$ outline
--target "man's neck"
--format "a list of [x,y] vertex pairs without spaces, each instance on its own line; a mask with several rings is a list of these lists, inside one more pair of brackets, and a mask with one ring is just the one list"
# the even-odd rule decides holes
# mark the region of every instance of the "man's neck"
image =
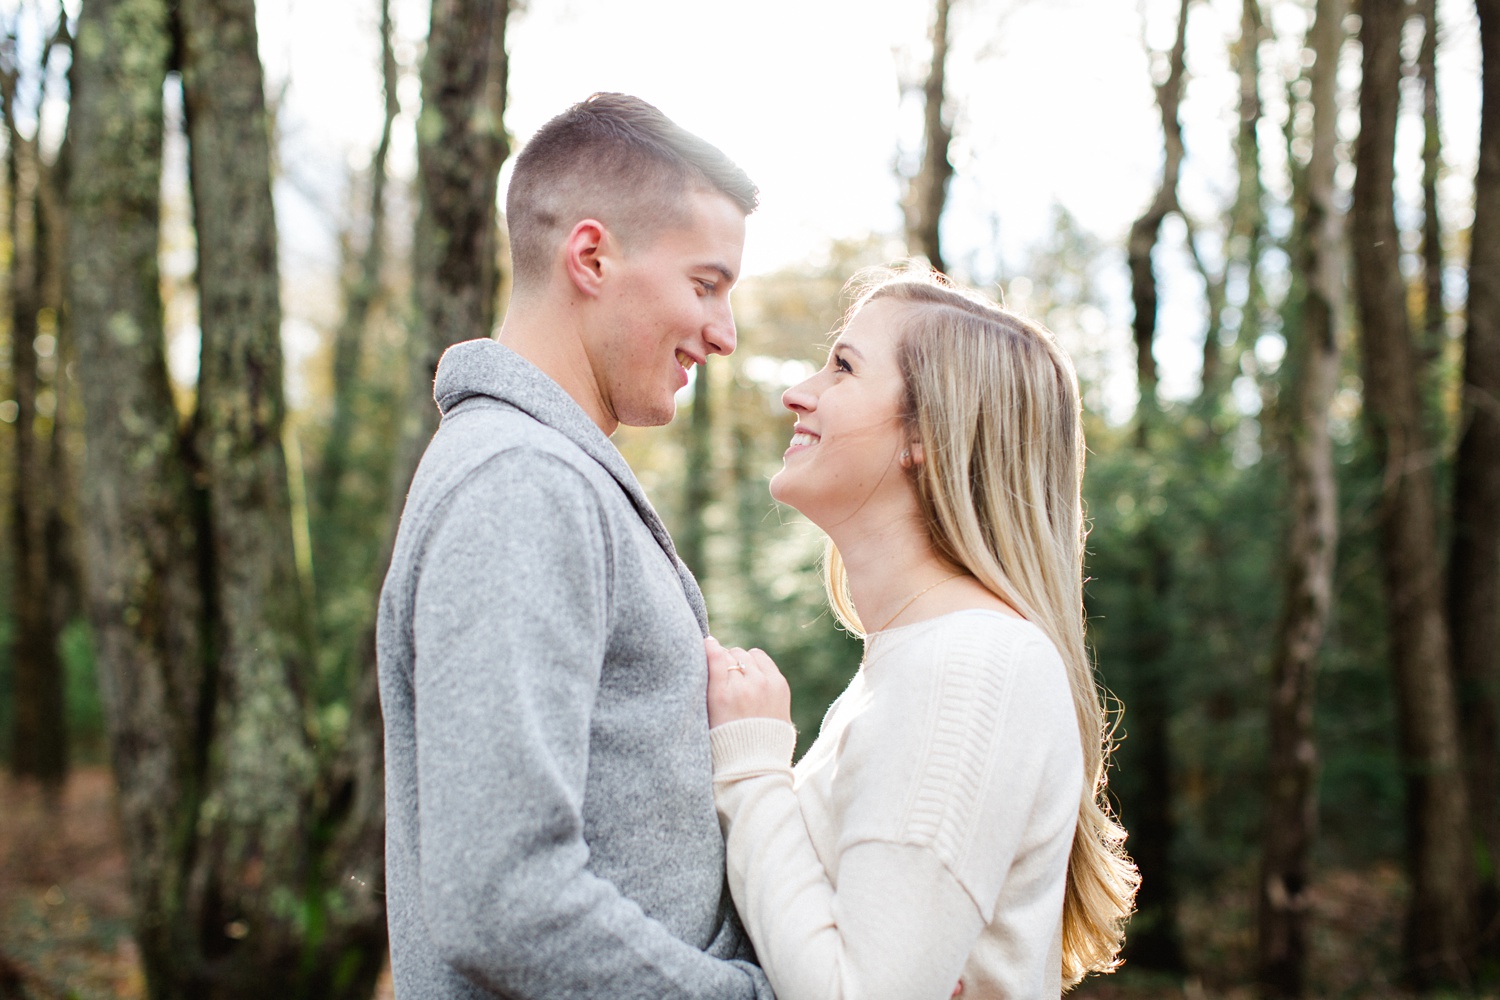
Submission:
[[598,382],[585,353],[577,308],[567,304],[557,303],[545,295],[521,300],[513,298],[498,336],[500,342],[533,364],[557,383],[584,411],[607,437],[619,426],[600,394]]

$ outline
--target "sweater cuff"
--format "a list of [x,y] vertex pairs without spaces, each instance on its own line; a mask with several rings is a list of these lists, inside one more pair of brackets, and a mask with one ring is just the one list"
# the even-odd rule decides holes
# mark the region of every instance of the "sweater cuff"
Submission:
[[773,718],[753,717],[731,721],[712,728],[709,735],[715,778],[789,769],[796,742],[796,729],[790,723]]

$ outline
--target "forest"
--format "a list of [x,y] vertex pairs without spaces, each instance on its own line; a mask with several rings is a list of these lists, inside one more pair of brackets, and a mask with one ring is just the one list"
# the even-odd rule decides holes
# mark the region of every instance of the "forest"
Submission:
[[[734,293],[740,349],[697,372],[670,426],[614,435],[702,585],[716,633],[771,651],[787,672],[803,746],[860,661],[860,645],[827,612],[819,532],[765,493],[791,428],[779,395],[819,363],[857,268],[909,256],[988,292],[1048,325],[1077,360],[1087,410],[1088,637],[1117,727],[1111,788],[1143,881],[1120,972],[1078,986],[1080,998],[1500,997],[1500,0],[1151,0],[1136,9],[1154,28],[1117,42],[1140,50],[1152,104],[1152,187],[1121,231],[1096,232],[1060,203],[1021,256],[956,243],[962,194],[995,168],[973,143],[974,62],[1009,57],[972,39],[1045,0],[911,0],[927,25],[897,60],[913,135],[889,137],[893,226],[829,236],[785,264],[747,274]],[[496,330],[509,298],[502,169],[525,137],[507,123],[526,23],[551,0],[424,0],[420,45],[405,40],[393,0],[362,0],[376,37],[367,102],[383,116],[368,156],[337,163],[336,262],[312,320],[288,321],[308,293],[285,213],[285,91],[271,85],[256,0],[6,0],[0,4],[0,499],[0,998],[360,998],[387,996],[381,722],[374,664],[374,608],[408,481],[437,420],[431,374],[447,345]],[[1445,118],[1445,46],[1477,38],[1474,114]],[[1224,117],[1185,126],[1191,88],[1213,84],[1231,96]],[[1193,175],[1205,156],[1228,165],[1217,187]],[[1445,141],[1456,135],[1476,151],[1460,172]],[[415,154],[410,170],[398,168],[405,128]]]

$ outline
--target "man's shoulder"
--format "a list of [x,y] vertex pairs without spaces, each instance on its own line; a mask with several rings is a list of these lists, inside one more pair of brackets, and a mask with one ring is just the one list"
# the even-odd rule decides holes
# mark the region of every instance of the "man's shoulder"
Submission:
[[425,454],[418,475],[420,480],[425,473],[451,486],[483,467],[535,468],[540,470],[558,463],[570,467],[591,482],[600,485],[602,471],[595,460],[568,436],[501,400],[476,395],[457,405],[444,417]]

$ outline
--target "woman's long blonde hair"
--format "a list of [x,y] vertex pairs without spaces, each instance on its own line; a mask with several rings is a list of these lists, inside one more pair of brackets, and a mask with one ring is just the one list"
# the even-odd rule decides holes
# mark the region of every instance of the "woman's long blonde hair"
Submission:
[[[1125,920],[1131,914],[1139,875],[1123,849],[1126,833],[1113,816],[1105,795],[1111,729],[1084,641],[1083,586],[1084,523],[1081,496],[1084,451],[1079,390],[1071,361],[1046,330],[979,297],[959,290],[926,268],[880,269],[858,273],[850,283],[858,295],[845,321],[874,299],[902,303],[897,356],[905,387],[902,416],[924,459],[911,470],[922,515],[938,555],[967,571],[1050,637],[1067,667],[1082,743],[1086,781],[1069,862],[1063,913],[1062,980],[1069,987],[1090,973],[1116,969]],[[836,548],[830,544],[826,579],[835,613],[852,631],[863,631],[849,595],[846,570]]]

